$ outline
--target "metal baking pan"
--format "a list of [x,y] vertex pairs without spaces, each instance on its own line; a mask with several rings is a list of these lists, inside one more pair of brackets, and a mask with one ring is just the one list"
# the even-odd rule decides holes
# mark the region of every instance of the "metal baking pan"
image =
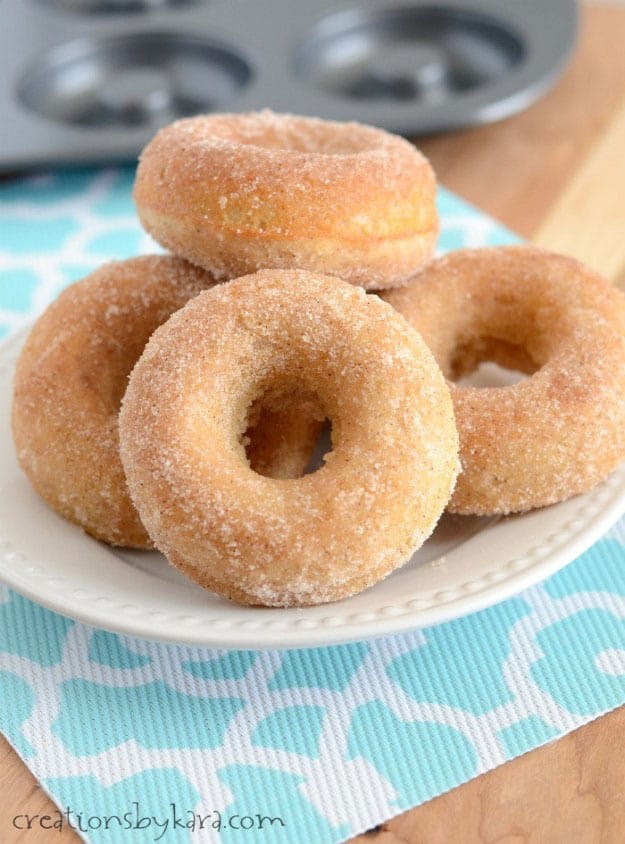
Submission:
[[0,34],[0,169],[5,171],[34,166],[133,159],[158,127],[180,116],[213,110],[242,111],[265,107],[328,118],[360,120],[410,136],[498,120],[526,107],[548,88],[563,67],[576,37],[576,8],[574,0],[455,0],[444,2],[305,0],[3,0]]

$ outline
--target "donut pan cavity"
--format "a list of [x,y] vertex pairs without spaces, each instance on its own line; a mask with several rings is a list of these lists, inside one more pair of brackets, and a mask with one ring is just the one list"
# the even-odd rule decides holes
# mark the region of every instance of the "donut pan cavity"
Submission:
[[360,120],[410,136],[500,119],[528,105],[550,86],[564,65],[576,35],[575,0],[453,0],[436,4],[395,0],[318,0],[314,4],[301,0],[75,0],[4,0],[0,45],[0,168],[5,171],[34,166],[132,159],[158,127],[180,116],[217,110],[242,111],[264,107],[343,120]]

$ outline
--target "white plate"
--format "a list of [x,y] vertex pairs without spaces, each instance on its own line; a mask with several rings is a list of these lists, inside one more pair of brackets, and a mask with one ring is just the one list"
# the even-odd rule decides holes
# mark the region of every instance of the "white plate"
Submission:
[[56,515],[33,491],[16,463],[9,425],[12,374],[15,360],[24,337],[23,331],[0,346],[0,579],[23,595],[51,609],[91,625],[126,634],[170,642],[226,648],[277,648],[327,645],[399,632],[437,623],[489,606],[550,575],[587,549],[625,510],[625,464],[588,494],[554,506],[515,517],[484,519],[444,516],[434,535],[408,564],[371,589],[342,602],[310,608],[282,610],[239,607],[195,586],[170,566],[159,553],[116,550],[94,540]]

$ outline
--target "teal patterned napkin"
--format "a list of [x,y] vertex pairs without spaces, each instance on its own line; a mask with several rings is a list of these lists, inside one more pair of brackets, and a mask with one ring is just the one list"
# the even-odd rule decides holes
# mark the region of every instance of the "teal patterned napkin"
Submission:
[[[158,644],[95,630],[52,613],[0,586],[0,728],[60,808],[49,820],[26,818],[15,805],[14,827],[73,825],[85,839],[95,842],[203,841],[331,844],[343,840],[564,733],[625,702],[625,523],[624,519],[595,546],[551,579],[487,610],[436,627],[370,642],[307,650],[234,652]],[[0,332],[7,333],[33,318],[65,285],[104,262],[156,248],[138,226],[130,198],[132,172],[123,168],[44,175],[0,187]],[[447,192],[441,192],[442,249],[515,242],[511,233]],[[0,830],[0,838],[10,838],[13,830]]]

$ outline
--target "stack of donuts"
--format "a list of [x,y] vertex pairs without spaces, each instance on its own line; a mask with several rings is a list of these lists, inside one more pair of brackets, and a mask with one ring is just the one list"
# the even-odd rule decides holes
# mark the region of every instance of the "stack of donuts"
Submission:
[[[301,606],[345,598],[373,584],[407,561],[429,536],[444,510],[466,515],[507,514],[542,507],[591,489],[625,458],[625,298],[606,281],[572,259],[527,247],[462,250],[434,260],[438,229],[435,176],[427,160],[407,141],[375,128],[264,112],[183,119],[160,131],[142,153],[133,191],[139,217],[146,230],[171,253],[110,263],[66,289],[35,324],[20,355],[15,376],[12,424],[19,462],[36,490],[57,512],[99,540],[119,546],[160,549],[171,563],[201,586],[240,603],[278,607]],[[476,388],[458,380],[489,360],[526,375],[511,386]],[[325,419],[331,426],[332,448],[317,471],[305,473]]]

